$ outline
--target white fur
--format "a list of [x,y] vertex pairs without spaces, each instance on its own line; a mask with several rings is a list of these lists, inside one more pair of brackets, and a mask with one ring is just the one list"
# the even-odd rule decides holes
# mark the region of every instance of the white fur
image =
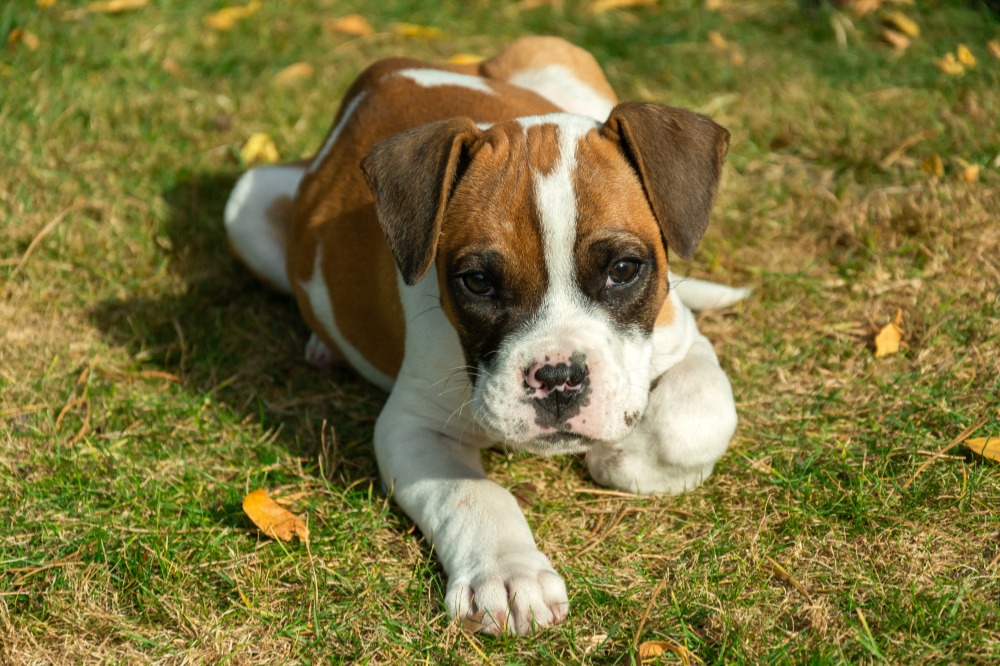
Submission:
[[614,105],[613,101],[606,98],[589,86],[575,77],[572,70],[563,65],[553,64],[542,68],[519,71],[509,79],[509,83],[532,90],[568,112],[590,117],[602,122],[607,119]]
[[398,71],[394,75],[410,79],[423,87],[457,86],[489,94],[494,94],[493,90],[485,79],[475,76],[435,69],[423,68],[412,68]]
[[287,278],[285,248],[285,230],[276,227],[267,217],[267,212],[274,201],[280,197],[293,197],[304,174],[303,168],[288,166],[265,166],[249,170],[238,180],[226,204],[224,215],[225,228],[235,250],[254,272],[285,293],[291,293],[291,286]]
[[330,133],[320,150],[314,158],[309,168],[310,173],[314,172],[323,162],[338,139],[344,127],[360,103],[365,97],[365,92],[358,93],[346,106],[339,121]]
[[311,309],[319,322],[344,356],[354,369],[366,379],[385,391],[392,390],[393,379],[376,368],[350,344],[337,327],[330,301],[329,293],[321,269],[322,252],[319,243],[315,251],[314,269],[310,279],[300,283],[308,298]]

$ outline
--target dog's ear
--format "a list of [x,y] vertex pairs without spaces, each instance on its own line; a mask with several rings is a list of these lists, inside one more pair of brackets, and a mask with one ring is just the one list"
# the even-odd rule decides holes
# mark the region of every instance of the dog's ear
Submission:
[[683,109],[648,103],[623,102],[613,109],[601,133],[619,143],[627,158],[638,172],[653,212],[660,226],[667,245],[683,258],[691,258],[707,227],[720,179],[722,166],[729,146],[729,132],[705,116]]
[[416,284],[425,276],[434,260],[444,213],[454,186],[468,158],[469,146],[481,133],[469,118],[457,118],[424,125],[393,136],[376,144],[361,162],[361,167],[373,195],[377,215],[401,274],[407,285]]

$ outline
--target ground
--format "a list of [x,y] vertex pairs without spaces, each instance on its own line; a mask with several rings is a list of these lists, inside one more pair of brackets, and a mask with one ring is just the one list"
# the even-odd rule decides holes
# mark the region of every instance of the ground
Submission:
[[[744,663],[996,663],[1000,653],[1000,467],[968,452],[961,440],[1000,434],[1000,60],[987,45],[1000,37],[998,21],[975,2],[890,3],[859,16],[867,2],[689,0],[602,11],[590,1],[445,2],[320,0],[251,4],[227,31],[205,23],[224,2],[182,3],[153,0],[118,14],[63,0],[15,0],[0,13],[0,338],[0,663]],[[492,475],[515,492],[543,547],[568,583],[573,611],[565,624],[524,640],[467,635],[446,621],[441,571],[411,522],[381,493],[372,456],[372,425],[385,396],[345,372],[317,371],[302,361],[307,334],[292,303],[260,286],[229,254],[220,221],[228,191],[242,169],[240,149],[254,132],[266,132],[286,160],[315,151],[351,78],[376,57],[395,54],[442,60],[458,54],[488,55],[526,33],[561,35],[593,51],[623,97],[688,107],[708,114],[732,131],[732,145],[710,233],[692,262],[673,261],[674,271],[755,288],[745,304],[699,317],[735,387],[741,423],[731,449],[704,487],[681,497],[638,499],[597,489],[580,459],[486,454]],[[242,497],[261,486],[309,521],[310,544],[280,543],[262,536],[241,512]],[[903,51],[880,38],[890,11],[901,11],[922,30]],[[900,352],[875,358],[870,335],[902,310]],[[978,63],[947,74],[935,62],[963,43]],[[374,34],[346,35],[333,19],[363,13]]]

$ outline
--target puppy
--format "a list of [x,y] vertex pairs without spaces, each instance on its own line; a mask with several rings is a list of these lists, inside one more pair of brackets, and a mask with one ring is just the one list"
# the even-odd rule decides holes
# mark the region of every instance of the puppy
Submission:
[[689,259],[707,227],[728,145],[729,132],[701,114],[657,104],[620,103],[591,54],[557,38],[534,37],[518,40],[494,58],[477,65],[434,65],[407,59],[385,59],[367,68],[351,86],[318,153],[302,163],[255,168],[238,180],[225,209],[225,223],[233,251],[264,283],[294,296],[312,333],[305,354],[314,365],[345,364],[390,394],[374,430],[375,449],[383,482],[431,543],[448,576],[446,603],[450,615],[474,630],[522,634],[563,621],[569,608],[565,583],[542,552],[512,495],[484,475],[479,452],[495,444],[542,454],[583,453],[595,481],[634,493],[681,493],[702,483],[727,447],[737,423],[731,387],[708,340],[699,333],[691,309],[732,305],[747,291],[670,276],[667,249]]

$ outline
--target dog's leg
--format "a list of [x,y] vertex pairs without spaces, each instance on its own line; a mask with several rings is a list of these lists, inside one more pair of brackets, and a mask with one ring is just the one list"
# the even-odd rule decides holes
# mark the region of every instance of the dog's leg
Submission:
[[478,449],[467,447],[427,427],[426,409],[414,407],[418,401],[406,399],[398,384],[375,426],[375,447],[382,476],[397,502],[415,522],[431,544],[448,577],[446,604],[450,616],[469,630],[496,633],[527,634],[534,629],[561,622],[569,611],[565,585],[544,554],[537,549],[529,526],[511,494],[485,477]]
[[299,163],[277,166],[268,166],[251,169],[240,178],[229,197],[224,213],[225,225],[232,249],[248,268],[261,280],[276,290],[290,294],[292,290],[286,271],[286,236],[292,215],[292,202],[299,184],[305,172],[305,163]]
[[601,444],[588,452],[586,459],[592,477],[601,484],[640,494],[677,494],[698,486],[710,475],[716,462],[724,453],[735,430],[737,419],[731,387],[708,340],[698,334],[683,360],[666,370],[654,384],[644,416],[634,431],[621,443]]

